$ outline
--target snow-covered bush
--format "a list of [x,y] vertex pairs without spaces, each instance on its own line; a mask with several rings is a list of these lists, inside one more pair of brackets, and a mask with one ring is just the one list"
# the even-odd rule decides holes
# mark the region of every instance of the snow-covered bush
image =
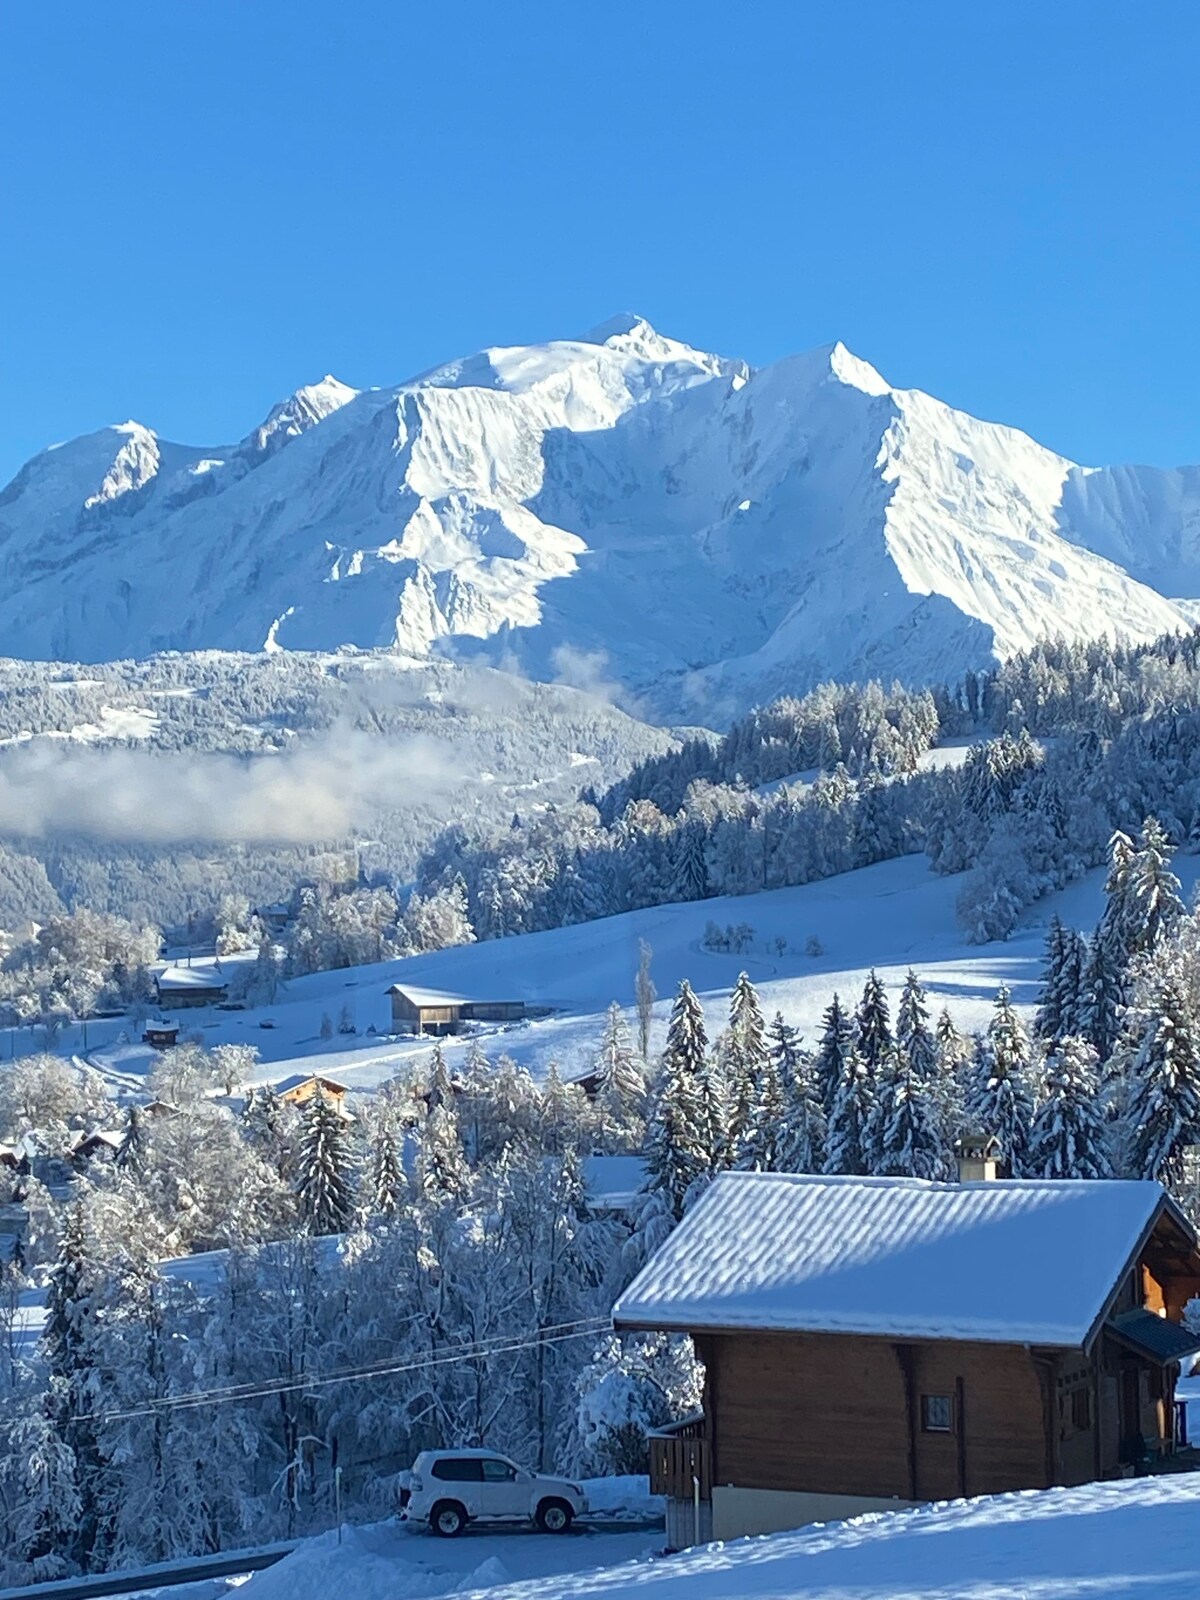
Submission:
[[603,1341],[577,1382],[575,1471],[586,1476],[641,1474],[647,1472],[649,1433],[699,1410],[703,1391],[703,1372],[688,1337],[664,1335],[613,1336]]

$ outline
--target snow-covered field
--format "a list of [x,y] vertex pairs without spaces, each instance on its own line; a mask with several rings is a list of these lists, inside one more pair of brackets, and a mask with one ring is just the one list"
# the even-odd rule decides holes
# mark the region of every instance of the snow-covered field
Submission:
[[485,1591],[491,1600],[1142,1600],[1149,1594],[1189,1600],[1200,1594],[1200,1473],[949,1503],[911,1512],[879,1514],[799,1532],[721,1543],[668,1558],[648,1559],[645,1535],[598,1535],[560,1542],[518,1534],[468,1534],[450,1547],[405,1535],[389,1523],[355,1530],[339,1548],[330,1535],[307,1543],[283,1563],[250,1579],[241,1591],[248,1600],[322,1600],[336,1592],[356,1600],[402,1600]]
[[[196,1029],[207,1043],[247,1042],[261,1051],[257,1082],[279,1081],[298,1072],[325,1071],[354,1089],[369,1090],[430,1048],[429,1040],[390,1037],[389,984],[403,982],[487,998],[513,997],[556,1008],[545,1020],[479,1031],[485,1051],[493,1057],[506,1052],[540,1077],[554,1061],[565,1076],[589,1067],[605,1008],[615,999],[630,1007],[640,938],[653,947],[653,975],[659,994],[655,1025],[663,1030],[677,983],[686,976],[705,1000],[713,1033],[718,1030],[737,972],[748,970],[770,1015],[778,1008],[811,1042],[834,989],[856,999],[867,971],[874,966],[894,993],[911,965],[927,984],[934,1012],[947,1005],[961,1029],[985,1025],[998,985],[1008,984],[1019,1007],[1029,1012],[1035,1003],[1047,923],[1054,912],[1080,928],[1091,929],[1101,907],[1103,872],[1098,871],[1038,905],[1010,941],[967,946],[954,914],[963,879],[932,874],[923,856],[909,856],[813,884],[751,896],[663,906],[552,931],[466,946],[414,958],[297,978],[282,989],[274,1005],[239,1012],[204,1009],[180,1014],[185,1030]],[[89,1058],[118,1090],[134,1088],[155,1059],[147,1046],[115,1043],[127,1022],[89,1022]],[[710,951],[702,943],[708,921],[751,925],[755,939],[742,954]],[[322,1041],[319,1030],[325,1014],[336,1024],[346,1006],[359,1033]],[[1200,870],[1200,860],[1185,857],[1175,863],[1189,894]],[[452,1063],[467,1049],[467,1037],[444,1041]],[[71,1029],[62,1047],[78,1053],[80,1029]],[[820,940],[821,955],[804,954],[810,935]]]

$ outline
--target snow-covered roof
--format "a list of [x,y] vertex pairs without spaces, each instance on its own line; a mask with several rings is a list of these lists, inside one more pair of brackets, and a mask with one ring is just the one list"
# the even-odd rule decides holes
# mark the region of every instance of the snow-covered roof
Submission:
[[325,1075],[313,1072],[294,1074],[272,1085],[278,1094],[285,1094],[311,1082],[339,1093],[347,1093],[347,1085]]
[[455,993],[397,983],[390,986],[386,993],[400,993],[415,1006],[431,1006],[460,1005],[470,1003],[469,997]]
[[191,968],[175,966],[168,966],[158,973],[156,979],[159,989],[203,989],[224,990],[227,986],[227,980],[211,968]]
[[399,993],[409,1000],[411,1004],[420,1007],[429,1007],[524,1003],[511,995],[499,999],[494,996],[467,995],[405,984],[395,983],[388,988],[387,993]]
[[1138,1181],[1004,1181],[958,1184],[902,1179],[730,1173],[720,1176],[620,1298],[612,1314],[617,1327],[796,1331],[1080,1347],[1086,1343],[1120,1276],[1149,1230],[1165,1198],[1158,1183]]

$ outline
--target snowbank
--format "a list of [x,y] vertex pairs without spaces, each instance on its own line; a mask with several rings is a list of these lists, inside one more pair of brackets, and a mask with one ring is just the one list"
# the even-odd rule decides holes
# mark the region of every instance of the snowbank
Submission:
[[950,1503],[912,1512],[875,1515],[800,1532],[718,1544],[669,1559],[492,1590],[488,1600],[1139,1600],[1156,1593],[1184,1599],[1200,1595],[1200,1473]]

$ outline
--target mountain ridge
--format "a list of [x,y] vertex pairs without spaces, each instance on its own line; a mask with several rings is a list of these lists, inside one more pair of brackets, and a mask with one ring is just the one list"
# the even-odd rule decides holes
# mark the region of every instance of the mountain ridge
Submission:
[[133,421],[39,452],[0,495],[0,551],[11,581],[0,601],[0,638],[8,655],[97,661],[173,649],[385,648],[417,661],[443,655],[598,689],[658,720],[718,722],[780,692],[800,692],[827,677],[956,678],[1052,633],[1139,641],[1190,625],[1186,602],[1200,595],[1200,469],[1081,468],[1015,428],[970,417],[915,389],[897,389],[839,340],[761,368],[689,346],[625,312],[578,338],[531,346],[492,346],[391,388],[358,391],[329,375],[292,393],[234,446],[182,446]]

